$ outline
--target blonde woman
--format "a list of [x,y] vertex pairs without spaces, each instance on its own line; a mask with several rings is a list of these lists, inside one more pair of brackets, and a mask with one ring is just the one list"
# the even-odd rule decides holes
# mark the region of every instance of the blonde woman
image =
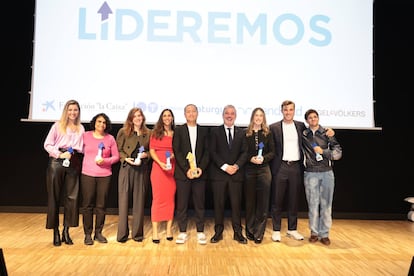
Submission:
[[[60,120],[56,122],[52,125],[44,142],[44,148],[48,153],[49,157],[49,161],[46,174],[46,182],[48,198],[46,229],[54,229],[53,242],[53,246],[60,246],[62,242],[69,245],[74,244],[69,234],[69,227],[77,227],[79,223],[78,194],[79,194],[79,178],[81,167],[83,144],[83,135],[85,130],[80,120],[80,106],[78,102],[74,100],[70,100],[65,103]],[[59,228],[59,208],[62,202],[64,209],[62,240],[60,237]],[[61,202],[61,195],[63,201]]]
[[246,216],[246,235],[248,239],[261,244],[265,232],[268,215],[271,185],[271,174],[269,162],[275,157],[275,147],[273,137],[266,120],[265,112],[262,108],[258,107],[252,111],[249,125],[246,130],[246,141],[248,148],[248,161],[245,167],[245,183],[244,187]]

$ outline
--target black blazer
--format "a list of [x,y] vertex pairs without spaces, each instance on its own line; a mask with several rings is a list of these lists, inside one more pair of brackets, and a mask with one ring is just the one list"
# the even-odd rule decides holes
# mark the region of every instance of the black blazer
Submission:
[[[184,124],[175,128],[173,138],[173,148],[176,164],[174,173],[174,177],[178,180],[184,180],[188,179],[186,175],[187,172],[190,167],[187,159],[186,159],[188,152],[192,152],[190,139],[187,124]],[[195,153],[196,157],[196,163],[198,167],[202,169],[203,172],[199,179],[206,179],[208,174],[207,169],[209,161],[209,153],[207,149],[208,137],[208,128],[197,125],[197,137]]]
[[[271,163],[271,171],[273,176],[276,176],[280,167],[282,162],[283,152],[283,141],[282,120],[274,123],[269,126],[272,133],[275,144],[275,156]],[[298,139],[300,154],[300,162],[303,171],[303,161],[302,138],[302,134],[306,127],[304,123],[299,121],[293,120],[297,131]]]
[[[212,128],[211,130],[209,142],[209,149],[211,162],[209,168],[209,177],[213,180],[226,180],[231,177],[234,180],[239,181],[243,181],[244,177],[244,166],[248,157],[247,146],[244,129],[234,126],[234,135],[231,150],[229,149],[224,125],[220,125]],[[226,163],[230,165],[236,164],[240,167],[237,173],[231,176],[224,172],[220,167]]]

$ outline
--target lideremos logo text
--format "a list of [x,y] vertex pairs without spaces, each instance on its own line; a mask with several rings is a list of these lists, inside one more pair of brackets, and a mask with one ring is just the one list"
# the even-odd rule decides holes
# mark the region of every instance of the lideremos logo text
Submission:
[[291,46],[305,43],[317,47],[326,47],[332,42],[332,34],[329,28],[330,19],[329,15],[319,14],[302,16],[293,12],[277,14],[264,11],[256,13],[248,10],[244,11],[209,10],[163,9],[146,7],[141,9],[133,9],[112,6],[105,1],[94,9],[83,7],[79,7],[78,36],[79,40],[94,40],[137,41],[172,43],[180,43],[189,42],[203,44],[232,44],[241,45],[246,44],[269,45],[278,44],[286,46]]

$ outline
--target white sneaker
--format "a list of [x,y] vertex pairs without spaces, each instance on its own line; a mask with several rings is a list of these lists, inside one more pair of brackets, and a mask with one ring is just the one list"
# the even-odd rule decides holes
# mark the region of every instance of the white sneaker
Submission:
[[178,236],[176,240],[176,243],[179,244],[183,244],[188,240],[188,236],[187,233],[183,232],[181,232]]
[[281,238],[280,231],[273,231],[272,236],[273,237],[271,237],[274,242],[280,242],[281,240]]
[[207,240],[205,234],[202,232],[198,232],[197,235],[197,240],[199,244],[205,245],[207,242]]
[[287,232],[287,236],[295,239],[296,240],[304,240],[304,237],[299,233],[295,230],[291,230],[290,232],[289,229]]

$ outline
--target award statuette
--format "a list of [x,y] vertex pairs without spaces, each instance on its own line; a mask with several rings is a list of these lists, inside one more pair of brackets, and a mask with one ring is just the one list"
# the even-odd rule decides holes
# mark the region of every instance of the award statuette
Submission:
[[102,142],[100,142],[98,146],[98,153],[96,157],[95,156],[95,161],[101,160],[102,158],[102,152],[104,147],[104,143]]
[[263,160],[263,154],[262,156],[263,152],[264,144],[265,143],[261,142],[258,144],[258,152],[257,159],[262,160]]
[[188,160],[192,176],[196,177],[198,175],[198,171],[196,165],[194,155],[193,156],[192,152],[188,152],[187,156],[186,157],[187,161]]
[[[66,158],[65,159],[62,164],[62,166],[67,167],[71,166],[70,165],[70,160]],[[71,154],[73,154],[73,148],[71,147],[69,147],[67,151]]]
[[[316,160],[319,161],[323,160],[323,158],[321,154],[320,153],[316,153]],[[314,147],[318,146],[315,142],[314,144],[313,142],[312,147]]]
[[139,165],[141,164],[141,155],[143,151],[144,153],[144,146],[140,146],[139,148],[139,152],[138,152],[137,156],[134,161],[134,164]]
[[170,151],[166,151],[165,156],[166,154],[166,168],[167,170],[171,170],[172,168],[172,166],[170,160],[171,155]]

